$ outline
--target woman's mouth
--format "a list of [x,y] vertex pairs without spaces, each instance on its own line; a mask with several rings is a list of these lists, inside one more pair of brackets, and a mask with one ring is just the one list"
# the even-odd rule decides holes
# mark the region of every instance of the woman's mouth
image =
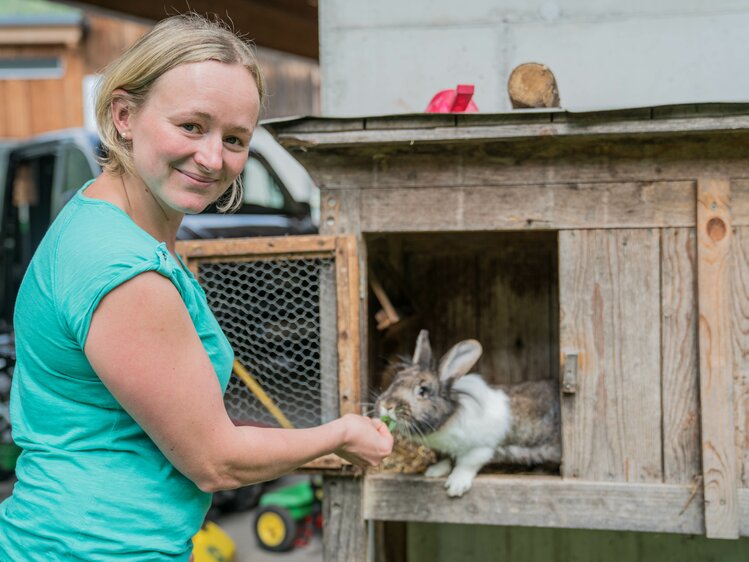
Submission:
[[218,181],[218,178],[215,178],[194,173],[179,169],[177,171],[184,176],[197,183],[203,185],[209,185]]

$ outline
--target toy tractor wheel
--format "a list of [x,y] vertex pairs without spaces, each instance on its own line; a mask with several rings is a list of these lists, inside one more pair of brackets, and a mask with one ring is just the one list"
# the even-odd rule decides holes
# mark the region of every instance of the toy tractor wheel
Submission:
[[256,517],[254,529],[258,543],[263,549],[274,552],[282,552],[290,550],[293,546],[297,533],[297,523],[286,509],[276,506],[267,506],[260,509]]

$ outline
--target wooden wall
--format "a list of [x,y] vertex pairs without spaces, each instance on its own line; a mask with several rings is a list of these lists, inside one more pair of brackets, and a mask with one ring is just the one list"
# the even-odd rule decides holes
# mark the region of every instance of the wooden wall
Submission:
[[84,74],[81,52],[78,47],[52,46],[30,46],[0,46],[0,57],[59,57],[64,70],[64,77],[55,79],[20,80],[16,79],[0,80],[0,138],[22,138],[50,130],[83,125],[83,102],[81,85]]
[[407,533],[407,562],[492,562],[500,560],[511,562],[651,562],[744,562],[749,550],[749,537],[733,541],[711,540],[701,536],[672,534],[509,527],[493,527],[477,525],[439,525],[410,522]]
[[[0,80],[0,139],[20,139],[51,130],[84,126],[83,76],[100,73],[106,65],[151,28],[149,24],[90,13],[86,17],[86,31],[78,44],[0,45],[0,57],[58,56],[61,60],[64,72],[60,79]],[[320,112],[319,75],[319,64],[313,60],[265,49],[258,49],[258,58],[264,70],[269,94],[261,118],[295,115],[314,115]]]
[[[489,381],[498,384],[558,377],[557,234],[550,232],[496,233],[391,235],[371,241],[368,253],[371,259],[370,268],[403,310],[404,321],[382,333],[372,327],[369,331],[373,339],[373,371],[370,375],[376,390],[381,390],[380,378],[388,359],[412,354],[419,329],[429,329],[431,345],[437,359],[455,344],[464,339],[475,338],[482,344],[483,354],[475,369]],[[371,307],[375,313],[379,305],[372,301]]]

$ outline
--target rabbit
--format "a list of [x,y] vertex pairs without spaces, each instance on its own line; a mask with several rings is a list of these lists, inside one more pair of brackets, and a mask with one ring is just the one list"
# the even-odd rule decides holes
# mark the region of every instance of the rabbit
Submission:
[[471,339],[459,342],[441,358],[436,372],[427,330],[420,331],[412,361],[401,365],[390,385],[376,401],[375,410],[380,417],[395,422],[394,431],[448,456],[425,470],[426,477],[447,477],[445,487],[449,497],[460,497],[469,490],[478,471],[488,463],[507,463],[527,465],[542,464],[558,466],[561,460],[560,410],[558,384],[552,379],[491,387],[477,374],[467,374],[482,355],[482,347],[478,341]]

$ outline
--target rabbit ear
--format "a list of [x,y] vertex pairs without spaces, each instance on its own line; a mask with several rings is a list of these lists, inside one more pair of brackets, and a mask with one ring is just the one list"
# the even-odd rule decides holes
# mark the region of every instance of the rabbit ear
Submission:
[[429,340],[429,335],[427,330],[421,330],[418,336],[412,362],[413,365],[418,365],[427,370],[432,364],[432,352]]
[[451,348],[441,360],[438,371],[440,380],[444,383],[450,384],[470,371],[482,354],[482,346],[477,340],[469,339],[460,342]]

